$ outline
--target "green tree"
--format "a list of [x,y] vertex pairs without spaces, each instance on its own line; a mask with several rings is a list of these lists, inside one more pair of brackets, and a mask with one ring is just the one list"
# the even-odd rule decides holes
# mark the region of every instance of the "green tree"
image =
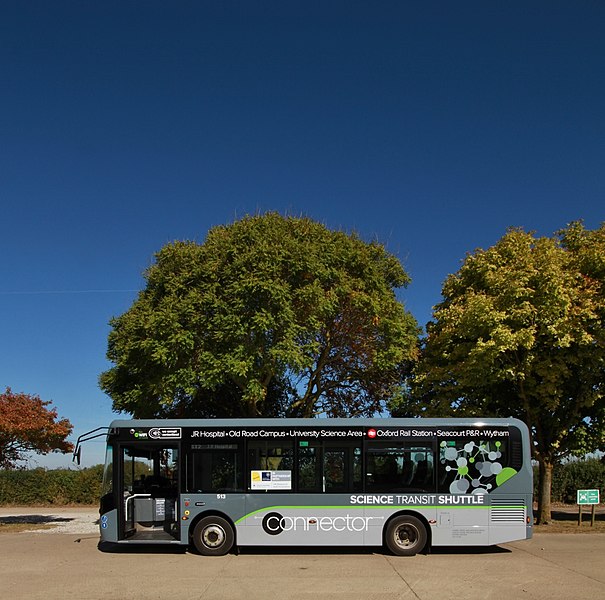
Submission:
[[550,498],[553,466],[566,456],[581,454],[604,446],[605,304],[605,228],[587,232],[581,223],[574,223],[554,237],[537,237],[521,230],[511,230],[492,247],[468,255],[457,273],[448,277],[442,289],[443,300],[435,309],[412,381],[412,395],[404,398],[396,409],[401,413],[507,416],[514,416],[526,421],[532,433],[533,453],[539,464],[539,523],[550,522]]
[[322,413],[334,416],[375,414],[402,381],[414,357],[419,333],[415,320],[396,299],[395,290],[408,284],[409,278],[396,257],[388,253],[382,244],[362,242],[357,236],[331,230],[307,218],[282,217],[272,212],[211,229],[204,243],[174,242],[161,249],[146,274],[146,286],[127,313],[112,320],[107,357],[116,365],[100,376],[101,387],[112,397],[114,409],[129,412],[138,417],[179,415],[198,416],[273,416],[286,414],[307,417]]

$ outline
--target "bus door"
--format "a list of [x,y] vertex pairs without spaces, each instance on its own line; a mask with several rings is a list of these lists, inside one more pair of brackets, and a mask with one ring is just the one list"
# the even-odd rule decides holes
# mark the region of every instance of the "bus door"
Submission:
[[300,441],[297,453],[298,460],[297,465],[298,482],[297,489],[299,493],[319,493],[346,494],[362,490],[362,450],[361,445],[349,445],[325,443],[314,441]]
[[347,493],[355,491],[360,491],[362,488],[362,469],[361,446],[353,445],[348,446],[325,444],[323,455],[323,470],[322,491],[326,493]]
[[152,443],[121,445],[119,459],[120,484],[119,488],[122,500],[120,511],[120,539],[150,542],[179,540],[177,499],[179,486],[178,455],[178,447],[173,445],[156,444]]

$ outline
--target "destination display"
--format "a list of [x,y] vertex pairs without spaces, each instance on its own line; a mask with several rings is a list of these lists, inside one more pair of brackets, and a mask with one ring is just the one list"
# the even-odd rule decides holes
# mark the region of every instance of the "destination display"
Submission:
[[178,440],[197,442],[253,440],[303,440],[307,441],[364,440],[376,441],[409,440],[427,441],[441,439],[479,438],[486,440],[507,439],[510,435],[510,428],[489,426],[481,427],[372,427],[365,426],[337,427],[314,425],[307,427],[254,427],[248,426],[224,428],[218,427],[206,427],[202,428],[190,427],[140,427],[117,430],[117,438],[143,441]]
[[217,429],[196,429],[186,430],[185,438],[217,440],[216,439],[288,439],[322,440],[327,439],[361,439],[365,438],[371,440],[411,439],[454,438],[467,438],[479,437],[488,439],[505,438],[510,436],[509,429],[505,428],[463,428],[459,429],[421,428],[384,428],[360,427],[358,428],[256,428]]

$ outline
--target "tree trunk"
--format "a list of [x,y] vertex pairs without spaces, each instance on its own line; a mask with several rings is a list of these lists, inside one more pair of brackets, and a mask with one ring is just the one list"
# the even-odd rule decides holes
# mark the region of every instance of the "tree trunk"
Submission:
[[551,520],[551,497],[552,481],[553,463],[547,458],[539,458],[539,474],[538,497],[538,511],[537,524],[550,524]]

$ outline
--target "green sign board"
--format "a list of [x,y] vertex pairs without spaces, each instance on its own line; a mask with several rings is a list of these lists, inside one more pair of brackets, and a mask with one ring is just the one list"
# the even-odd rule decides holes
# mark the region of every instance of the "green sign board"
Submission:
[[594,505],[600,503],[599,493],[599,489],[591,489],[587,490],[577,490],[577,505]]

